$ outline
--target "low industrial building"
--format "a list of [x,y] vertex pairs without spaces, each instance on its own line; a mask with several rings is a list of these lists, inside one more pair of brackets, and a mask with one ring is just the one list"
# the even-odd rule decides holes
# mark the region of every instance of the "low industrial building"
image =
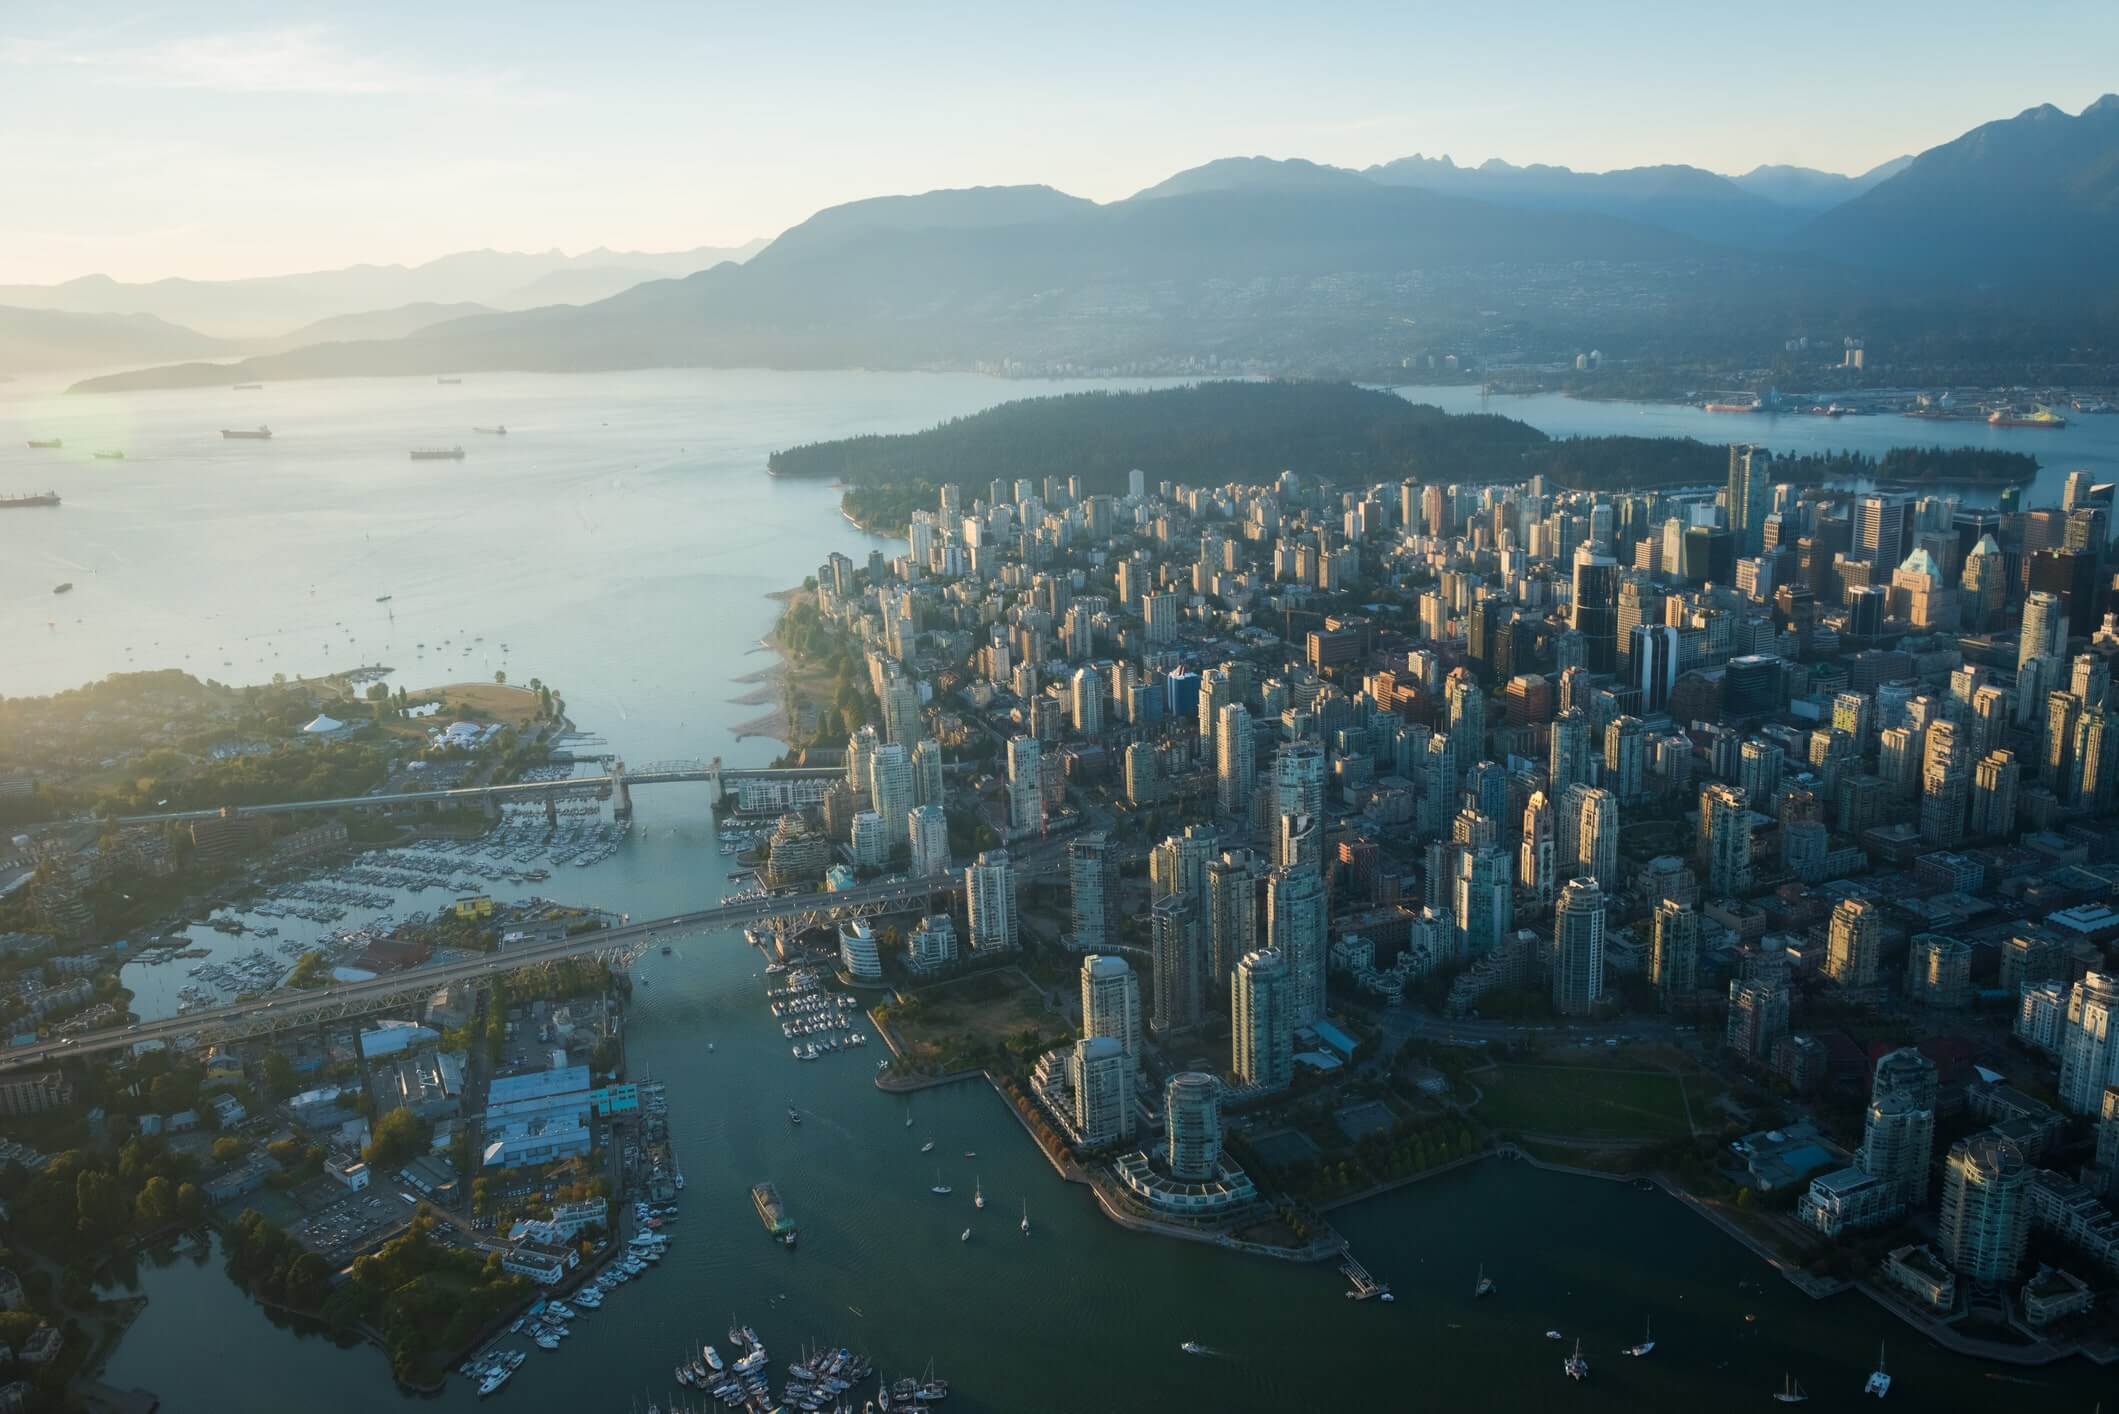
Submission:
[[1938,1252],[1930,1244],[1910,1244],[1888,1253],[1883,1269],[1886,1280],[1930,1309],[1946,1313],[1955,1307],[1955,1276]]
[[1797,1208],[1797,1216],[1827,1237],[1837,1238],[1843,1234],[1884,1223],[1893,1215],[1892,1184],[1857,1167],[1844,1167],[1813,1177]]
[[630,1083],[590,1089],[587,1066],[569,1065],[497,1079],[490,1086],[484,1126],[489,1141],[481,1158],[484,1168],[504,1168],[557,1161],[586,1154],[592,1146],[591,1118],[637,1112],[639,1105],[637,1087]]
[[2021,1308],[2025,1322],[2035,1329],[2090,1309],[2094,1299],[2091,1287],[2080,1278],[2060,1269],[2041,1265],[2031,1279],[2025,1283],[2020,1292]]
[[1153,1210],[1178,1216],[1204,1217],[1219,1216],[1257,1201],[1256,1186],[1243,1169],[1225,1156],[1220,1157],[1216,1178],[1194,1183],[1173,1178],[1166,1169],[1156,1165],[1147,1152],[1135,1151],[1116,1159],[1114,1169],[1126,1188]]
[[523,1242],[503,1252],[501,1265],[505,1272],[526,1277],[542,1285],[554,1285],[563,1279],[567,1271],[578,1265],[580,1255],[571,1248],[559,1248],[535,1242]]
[[1761,1193],[1779,1192],[1804,1182],[1814,1173],[1837,1160],[1816,1127],[1807,1120],[1778,1129],[1746,1135],[1731,1146],[1744,1163],[1748,1185]]

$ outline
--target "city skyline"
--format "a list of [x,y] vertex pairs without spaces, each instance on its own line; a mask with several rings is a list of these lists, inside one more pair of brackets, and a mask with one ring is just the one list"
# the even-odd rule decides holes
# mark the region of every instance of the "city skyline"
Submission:
[[[1730,174],[1782,162],[1852,175],[2044,102],[2076,112],[2110,86],[2097,57],[2119,44],[2119,21],[2103,6],[2049,4],[2044,17],[2076,40],[2005,63],[2023,22],[1970,6],[1797,7],[1782,23],[1830,28],[1833,45],[1729,45],[1680,6],[1660,7],[1621,32],[1595,14],[1554,6],[1501,35],[1451,10],[1346,4],[1293,31],[1260,8],[1206,17],[1188,5],[1122,17],[1129,45],[1106,41],[1118,14],[1082,13],[1064,32],[1031,34],[1011,20],[926,9],[881,15],[835,6],[796,37],[780,16],[639,5],[586,22],[557,8],[428,10],[390,3],[354,19],[323,6],[229,5],[206,27],[191,13],[40,4],[17,6],[0,31],[0,109],[16,201],[0,225],[0,282],[53,282],[99,272],[122,280],[213,279],[428,260],[462,249],[679,250],[770,237],[825,207],[867,197],[967,186],[1039,183],[1107,203],[1213,158],[1259,154],[1358,168],[1416,154],[1599,170],[1679,162]],[[1779,106],[1768,120],[1725,99],[1733,85],[1814,100]],[[1833,94],[1858,95],[1868,121],[1849,126]],[[1608,101],[1617,75],[1630,101]]]

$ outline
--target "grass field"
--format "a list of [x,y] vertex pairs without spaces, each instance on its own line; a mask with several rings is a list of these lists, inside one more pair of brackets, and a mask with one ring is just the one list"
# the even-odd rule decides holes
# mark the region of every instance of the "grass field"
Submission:
[[439,701],[445,704],[441,717],[446,717],[451,706],[466,706],[484,712],[493,720],[518,727],[536,718],[542,708],[538,695],[526,687],[489,683],[470,682],[418,690],[408,693],[408,699],[414,705],[429,701]]
[[1494,1128],[1537,1134],[1607,1140],[1650,1141],[1689,1135],[1685,1093],[1680,1076],[1662,1072],[1505,1063],[1470,1076],[1484,1094],[1475,1115]]
[[890,1008],[890,1023],[914,1064],[926,1069],[955,1069],[985,1063],[1000,1043],[1032,1030],[1041,1031],[1055,1044],[1066,1038],[1066,1028],[1058,1014],[1047,1011],[1036,987],[1018,972],[1012,969],[979,974],[910,992],[909,1004]]

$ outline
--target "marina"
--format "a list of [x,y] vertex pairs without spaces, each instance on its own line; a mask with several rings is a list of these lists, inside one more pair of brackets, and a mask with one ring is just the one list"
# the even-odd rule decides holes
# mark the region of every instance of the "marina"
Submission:
[[[280,986],[305,954],[316,952],[333,971],[357,967],[362,954],[406,930],[433,925],[449,905],[424,903],[421,895],[438,894],[447,900],[499,894],[531,910],[560,907],[542,896],[558,893],[567,869],[592,869],[619,853],[630,827],[603,818],[594,802],[571,802],[549,819],[541,808],[510,806],[484,835],[429,838],[402,845],[359,850],[283,878],[201,916],[167,923],[145,939],[123,973],[136,995],[134,1010],[144,1017],[172,1015],[229,1001]],[[166,984],[157,970],[180,963],[181,984]],[[222,940],[248,940],[248,949],[230,950]]]

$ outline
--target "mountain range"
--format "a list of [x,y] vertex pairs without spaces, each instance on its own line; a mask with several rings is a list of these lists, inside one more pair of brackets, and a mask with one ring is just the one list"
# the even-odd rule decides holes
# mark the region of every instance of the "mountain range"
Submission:
[[0,306],[0,375],[12,376],[58,368],[104,366],[146,359],[225,357],[240,351],[237,346],[146,314],[86,314]]
[[2112,289],[2119,263],[2119,97],[2105,97],[2076,116],[2041,106],[1853,178],[1780,167],[1726,177],[1685,165],[1595,173],[1413,156],[1358,172],[1300,160],[1228,158],[1185,171],[1125,199],[1101,205],[1042,186],[976,188],[858,201],[820,211],[746,260],[639,284],[594,303],[472,314],[389,337],[314,343],[220,369],[152,369],[84,385],[108,389],[228,380],[500,368],[579,369],[674,365],[977,367],[1047,371],[1267,371],[1371,375],[1453,347],[1532,360],[1577,346],[1672,358],[1778,348],[1791,329],[1892,331],[1917,344],[1941,318],[1956,339],[2047,334],[2045,321],[2103,331],[2113,312],[2080,292]]
[[222,339],[268,341],[322,320],[419,304],[474,304],[493,309],[522,309],[551,303],[600,300],[646,280],[687,275],[719,263],[747,259],[766,243],[760,239],[736,248],[706,247],[667,253],[595,250],[571,257],[557,250],[541,252],[469,251],[449,255],[418,265],[359,265],[340,269],[222,281],[174,278],[145,283],[122,282],[95,274],[53,285],[0,285],[0,306],[86,314],[147,314]]

